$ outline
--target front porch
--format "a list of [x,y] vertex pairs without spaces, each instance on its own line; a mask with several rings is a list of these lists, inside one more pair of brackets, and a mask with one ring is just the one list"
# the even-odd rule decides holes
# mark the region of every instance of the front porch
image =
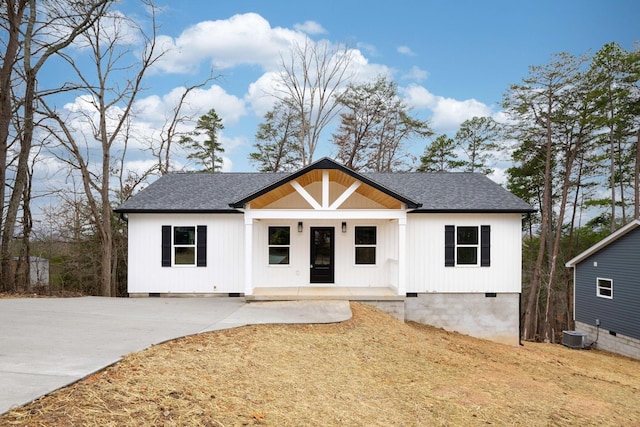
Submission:
[[303,286],[299,287],[261,287],[253,288],[253,295],[245,295],[245,301],[250,302],[281,301],[310,300],[344,300],[361,302],[378,308],[390,314],[399,320],[404,322],[405,318],[405,296],[397,294],[394,288],[386,287],[346,287],[324,286]]
[[253,289],[253,295],[244,296],[247,301],[301,300],[339,300],[362,301],[373,300],[404,301],[405,297],[397,295],[394,289],[387,287],[347,287],[325,286],[306,286],[302,287],[258,287]]

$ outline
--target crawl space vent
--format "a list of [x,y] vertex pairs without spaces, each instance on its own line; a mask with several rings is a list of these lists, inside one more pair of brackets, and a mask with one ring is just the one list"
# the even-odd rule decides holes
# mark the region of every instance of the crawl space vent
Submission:
[[573,331],[563,331],[562,344],[567,347],[575,349],[584,349],[585,347],[586,334],[581,332]]

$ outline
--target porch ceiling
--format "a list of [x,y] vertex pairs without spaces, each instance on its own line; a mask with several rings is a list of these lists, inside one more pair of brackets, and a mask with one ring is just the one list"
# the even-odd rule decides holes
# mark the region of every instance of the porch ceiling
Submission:
[[[389,195],[369,185],[362,183],[355,192],[389,209],[402,209],[402,203]],[[296,191],[289,181],[288,182],[262,195],[251,201],[251,209],[260,209],[264,208]],[[329,182],[338,184],[348,189],[357,179],[339,170],[333,169],[328,171]],[[324,170],[318,169],[314,169],[296,178],[295,181],[303,187],[306,187],[317,182],[322,182]],[[332,202],[340,195],[332,195],[329,200]],[[307,208],[311,208],[307,202],[303,201]],[[321,199],[316,201],[321,204]]]

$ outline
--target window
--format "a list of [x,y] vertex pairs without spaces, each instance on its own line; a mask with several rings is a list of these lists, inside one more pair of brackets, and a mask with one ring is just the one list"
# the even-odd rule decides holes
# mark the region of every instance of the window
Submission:
[[486,225],[479,226],[459,226],[447,225],[445,228],[445,266],[479,266],[486,267],[490,266],[490,226]]
[[290,247],[290,227],[286,226],[273,226],[268,228],[269,250],[269,265],[289,265]]
[[602,298],[613,299],[613,282],[611,279],[601,278],[597,278],[597,296]]
[[375,226],[357,226],[354,228],[355,234],[355,264],[368,265],[376,265],[376,259],[377,230]]
[[173,232],[174,261],[174,265],[195,265],[196,246],[195,243],[195,227],[174,227]]
[[206,245],[207,247],[207,226],[162,226],[162,267],[179,266],[195,266],[202,267],[206,266],[207,258]]
[[478,227],[458,227],[456,231],[456,263],[459,265],[477,265],[478,261]]

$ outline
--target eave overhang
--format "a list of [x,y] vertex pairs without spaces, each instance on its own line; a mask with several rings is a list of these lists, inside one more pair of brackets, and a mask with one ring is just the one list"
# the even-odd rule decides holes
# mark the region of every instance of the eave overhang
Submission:
[[521,214],[531,214],[537,211],[534,209],[423,209],[419,208],[411,211],[408,213],[459,213],[482,214],[504,214],[508,213]]
[[220,214],[242,214],[242,212],[236,209],[114,209],[113,213],[124,214],[138,213],[142,214],[146,213],[157,214],[187,214],[202,213],[209,214],[207,213]]

